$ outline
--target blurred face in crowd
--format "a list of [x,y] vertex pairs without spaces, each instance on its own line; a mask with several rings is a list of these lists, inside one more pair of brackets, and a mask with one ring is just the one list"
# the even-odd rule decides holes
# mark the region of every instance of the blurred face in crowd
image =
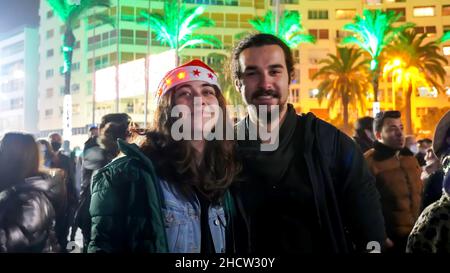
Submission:
[[391,148],[398,150],[402,149],[404,146],[405,140],[403,132],[403,125],[400,118],[386,118],[383,123],[383,125],[380,132],[376,132],[376,137],[378,141]]
[[62,137],[58,134],[54,134],[50,136],[50,143],[53,149],[53,151],[57,152],[61,147],[62,145]]

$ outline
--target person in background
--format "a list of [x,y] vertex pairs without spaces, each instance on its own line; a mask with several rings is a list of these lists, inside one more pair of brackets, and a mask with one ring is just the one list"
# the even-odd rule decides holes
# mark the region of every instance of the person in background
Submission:
[[45,167],[50,168],[53,160],[54,154],[53,149],[49,142],[45,139],[38,139],[37,141],[41,154],[41,158]]
[[381,196],[381,203],[386,226],[386,230],[389,240],[393,242],[393,246],[388,250],[392,253],[404,253],[407,239],[420,213],[420,208],[423,186],[420,177],[421,173],[421,169],[416,159],[413,154],[405,145],[405,141],[403,133],[403,125],[401,121],[401,113],[398,111],[385,111],[377,114],[374,120],[374,129],[376,140],[373,148],[364,154],[370,170],[376,179],[376,186]]
[[375,137],[373,131],[373,122],[374,118],[369,116],[367,116],[358,119],[355,124],[355,133],[353,137],[354,140],[358,145],[363,153],[372,148],[373,148],[373,142],[375,141]]
[[55,205],[61,194],[50,174],[40,170],[40,151],[32,135],[20,133],[6,133],[0,143],[0,252],[59,252],[60,248],[55,233]]
[[[83,252],[87,252],[88,246],[90,241],[91,227],[91,218],[89,212],[91,197],[91,180],[96,171],[103,167],[114,159],[119,153],[119,148],[117,144],[117,139],[121,139],[125,141],[131,141],[130,136],[130,127],[132,123],[131,118],[127,113],[114,113],[103,116],[100,126],[100,136],[95,138],[98,142],[97,146],[92,144],[88,148],[84,150],[83,156],[82,175],[82,180],[81,191],[78,205],[75,214],[75,226],[81,229],[83,236]],[[71,239],[73,242],[75,234],[72,233]]]
[[441,119],[437,125],[435,130],[433,142],[433,149],[437,157],[440,159],[441,167],[440,171],[433,182],[441,187],[441,194],[440,198],[431,204],[425,207],[410,234],[408,238],[406,249],[406,253],[433,253],[450,254],[450,162],[450,110]]
[[432,146],[432,140],[428,138],[423,138],[418,141],[418,152],[415,156],[418,161],[420,166],[422,167],[426,165],[426,161],[425,156],[426,156],[428,151]]
[[61,228],[62,230],[58,232],[58,240],[62,249],[66,249],[67,241],[68,243],[70,229],[73,224],[74,215],[75,211],[78,201],[75,177],[75,165],[72,161],[71,158],[63,153],[63,149],[61,149],[63,141],[61,135],[55,132],[49,134],[48,138],[54,152],[54,155],[49,168],[53,168],[62,169],[65,173],[66,177],[67,201],[67,207],[65,215],[65,222]]
[[414,135],[409,135],[405,136],[405,142],[404,146],[412,152],[415,157],[418,152],[419,152],[418,147],[418,143]]

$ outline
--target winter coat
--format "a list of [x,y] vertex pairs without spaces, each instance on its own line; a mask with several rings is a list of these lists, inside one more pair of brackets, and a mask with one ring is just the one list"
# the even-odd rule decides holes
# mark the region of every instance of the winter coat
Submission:
[[386,223],[386,229],[388,237],[395,238],[407,238],[417,219],[420,213],[421,200],[423,184],[420,178],[421,173],[421,169],[414,155],[407,149],[396,151],[379,142],[375,142],[374,148],[366,152],[365,156],[370,169],[376,180],[376,185],[381,197],[381,202],[383,209],[384,218]]
[[59,252],[60,248],[56,238],[54,229],[55,225],[55,211],[53,203],[58,204],[61,200],[62,195],[59,191],[60,189],[54,180],[48,174],[43,176],[31,177],[26,179],[22,182],[0,192],[0,252]]
[[[362,154],[352,139],[333,126],[319,119],[311,113],[298,116],[292,106],[288,104],[288,111],[284,126],[287,119],[294,119],[295,132],[291,139],[295,144],[295,150],[288,149],[288,153],[293,153],[290,161],[294,162],[296,156],[301,157],[305,165],[296,167],[307,172],[302,176],[312,187],[315,210],[323,236],[323,240],[327,245],[327,249],[322,251],[337,253],[346,253],[354,251],[365,251],[368,243],[375,240],[382,247],[386,238],[383,218],[379,201],[379,195],[374,185],[374,179],[367,167]],[[245,163],[252,159],[252,153],[261,153],[258,139],[256,145],[249,141],[238,141],[240,151],[243,155],[244,165],[244,172],[256,173],[264,171],[246,169]],[[238,135],[246,135],[248,131],[248,117],[237,125]],[[281,162],[275,158],[272,161],[274,167],[290,166],[291,162]],[[274,249],[278,253],[284,253],[284,249]],[[251,223],[253,215],[246,215]],[[242,192],[243,199],[249,193]],[[280,135],[280,144],[285,136]],[[297,214],[290,217],[302,217]],[[280,134],[284,129],[280,128]],[[297,236],[294,234],[286,236]]]
[[[93,177],[91,188],[92,194],[90,208],[90,212],[92,223],[91,238],[87,252],[136,252],[165,253],[169,252],[162,209],[161,187],[158,181],[153,164],[149,158],[143,154],[135,144],[128,144],[122,140],[118,139],[119,148],[125,156],[117,158],[101,169]],[[226,249],[227,253],[239,251],[240,243],[246,244],[246,240],[235,240],[235,236],[243,236],[246,230],[239,230],[239,235],[236,231],[239,221],[234,200],[229,192],[224,196],[224,207],[227,226],[226,231]]]

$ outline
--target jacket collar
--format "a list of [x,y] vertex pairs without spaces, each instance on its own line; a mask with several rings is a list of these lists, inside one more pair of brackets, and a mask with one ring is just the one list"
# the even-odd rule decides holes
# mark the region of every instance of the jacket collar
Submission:
[[374,148],[375,152],[374,154],[374,158],[376,161],[380,161],[388,159],[394,156],[398,153],[400,155],[407,156],[411,156],[415,155],[407,148],[404,148],[400,150],[394,149],[378,141],[374,141]]
[[138,160],[144,164],[146,168],[153,172],[154,171],[154,167],[152,161],[143,153],[141,151],[137,145],[133,143],[134,144],[130,144],[125,141],[121,139],[117,139],[117,143],[120,151],[125,155],[129,157],[134,158]]

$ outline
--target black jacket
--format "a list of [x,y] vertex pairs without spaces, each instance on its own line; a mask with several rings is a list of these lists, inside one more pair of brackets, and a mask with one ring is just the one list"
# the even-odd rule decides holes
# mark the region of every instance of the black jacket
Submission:
[[[369,171],[363,156],[352,140],[333,126],[317,118],[311,113],[298,116],[290,104],[287,115],[294,120],[295,132],[290,141],[296,142],[296,153],[300,153],[305,166],[298,166],[307,172],[303,177],[311,182],[317,216],[325,241],[328,245],[330,251],[337,253],[346,253],[351,252],[355,249],[361,251],[366,250],[368,242],[375,241],[383,245],[386,237],[379,193],[375,187],[375,180]],[[238,141],[240,151],[243,156],[245,169],[245,161],[252,160],[251,149],[254,145],[247,141]],[[237,125],[238,133],[248,130],[248,117]],[[274,160],[272,165],[289,164],[285,162],[278,162]],[[247,215],[251,223],[253,215]],[[281,249],[273,251],[284,253]],[[244,198],[247,193],[241,192]],[[291,217],[300,217],[296,214]],[[279,132],[284,131],[283,126]]]
[[59,252],[60,248],[58,244],[54,230],[55,220],[55,211],[52,202],[58,199],[57,185],[48,177],[32,177],[26,179],[21,183],[0,192],[0,252]]

